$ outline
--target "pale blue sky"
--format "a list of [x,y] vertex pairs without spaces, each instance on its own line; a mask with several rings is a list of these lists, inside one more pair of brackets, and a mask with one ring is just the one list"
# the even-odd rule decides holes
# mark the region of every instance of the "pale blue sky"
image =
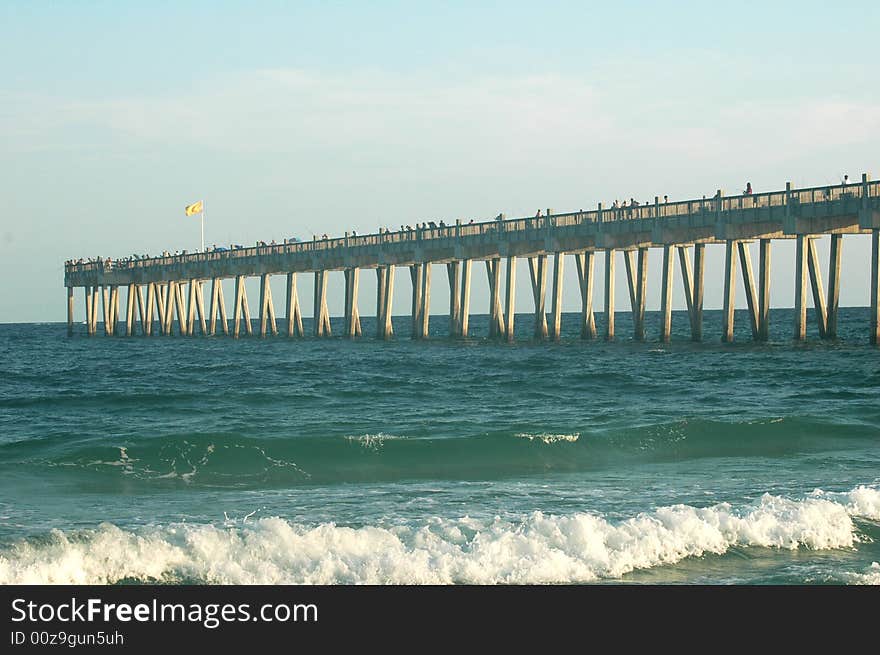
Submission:
[[[185,2],[6,2],[0,3],[0,269],[0,322],[64,320],[63,262],[67,258],[196,248],[199,221],[183,218],[182,206],[200,198],[208,200],[207,242],[242,243],[355,229],[362,233],[423,219],[487,218],[498,214],[533,215],[537,208],[578,209],[619,198],[696,197],[720,187],[736,194],[748,179],[757,190],[837,182],[842,174],[880,173],[880,91],[876,82],[877,3],[605,3],[379,3]],[[866,305],[868,248],[864,236],[846,238],[841,304]],[[792,306],[791,243],[776,248],[772,299],[775,306]],[[706,306],[719,306],[721,248],[710,247]],[[372,275],[362,285],[361,314],[373,314]],[[434,313],[444,310],[445,279],[435,275]],[[579,305],[572,266],[564,305],[573,311]],[[521,273],[517,308],[530,311],[530,291]],[[397,284],[397,314],[408,308],[408,284]],[[485,312],[485,289],[476,285],[473,312]],[[300,292],[309,310],[311,297],[304,275]],[[657,306],[656,282],[649,294],[649,309]]]

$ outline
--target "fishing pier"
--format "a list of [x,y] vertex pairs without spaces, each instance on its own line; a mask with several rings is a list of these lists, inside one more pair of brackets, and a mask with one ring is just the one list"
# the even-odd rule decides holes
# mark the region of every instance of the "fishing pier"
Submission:
[[[662,252],[660,341],[669,341],[676,260],[684,290],[693,341],[702,340],[705,249],[708,244],[725,247],[722,341],[733,341],[736,277],[741,273],[754,341],[767,340],[769,327],[771,244],[776,239],[796,239],[793,339],[804,340],[807,334],[807,298],[811,294],[821,338],[836,338],[843,235],[868,233],[871,237],[870,294],[870,342],[880,345],[880,183],[863,174],[860,182],[801,189],[793,188],[767,193],[701,199],[607,208],[599,204],[596,210],[482,222],[354,236],[113,262],[68,263],[65,268],[68,334],[74,334],[75,288],[83,289],[87,335],[98,335],[100,304],[104,335],[275,335],[279,332],[269,278],[286,275],[284,333],[290,337],[305,337],[298,293],[298,276],[313,275],[314,337],[331,337],[326,285],[331,272],[342,271],[345,282],[344,336],[361,336],[358,291],[361,270],[372,269],[377,276],[376,313],[378,339],[390,339],[394,334],[392,302],[396,268],[408,269],[411,288],[412,339],[427,339],[433,265],[445,265],[450,292],[449,336],[468,337],[473,262],[484,262],[489,291],[490,338],[514,340],[516,258],[528,259],[534,311],[534,338],[559,338],[565,257],[572,256],[577,270],[581,301],[580,324],[582,338],[615,338],[615,268],[619,252],[624,264],[635,340],[646,340],[645,312],[649,254],[653,248]],[[599,322],[593,308],[595,254],[604,255],[604,311]],[[831,238],[827,288],[823,279],[813,238],[828,234]],[[254,325],[244,282],[249,277],[259,277],[258,329]],[[232,278],[236,285],[230,321],[221,281]],[[758,242],[758,267],[753,266],[749,245]],[[125,289],[125,315],[120,316],[120,294]],[[548,281],[549,258],[553,260],[552,281]]]

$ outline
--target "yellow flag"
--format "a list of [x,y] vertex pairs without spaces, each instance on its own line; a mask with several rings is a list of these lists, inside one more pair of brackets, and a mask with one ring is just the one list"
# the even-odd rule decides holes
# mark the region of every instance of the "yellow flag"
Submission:
[[193,204],[189,205],[185,207],[185,212],[186,216],[189,216],[202,213],[203,211],[203,201],[200,200]]

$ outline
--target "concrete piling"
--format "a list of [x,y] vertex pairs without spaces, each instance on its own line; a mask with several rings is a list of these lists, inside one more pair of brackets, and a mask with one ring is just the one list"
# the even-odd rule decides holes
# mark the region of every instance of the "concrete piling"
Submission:
[[506,321],[504,329],[504,333],[508,342],[514,341],[515,294],[516,256],[508,256],[506,268],[506,293],[504,314]]
[[528,258],[530,276],[534,302],[535,316],[534,335],[536,339],[542,340],[547,338],[548,334],[548,327],[546,315],[546,294],[547,272],[547,255],[540,255]]
[[615,255],[613,249],[605,249],[605,277],[604,302],[606,319],[605,324],[605,339],[609,341],[614,340],[615,330]]
[[461,262],[457,260],[452,262],[447,263],[447,272],[449,287],[450,308],[449,313],[449,335],[451,338],[459,335],[461,320],[461,297],[459,293],[459,289],[461,284]]
[[287,336],[292,337],[296,336],[300,337],[304,336],[301,308],[299,302],[296,277],[297,273],[287,273],[286,309],[287,327]]
[[636,340],[645,341],[645,321],[648,254],[649,249],[641,246],[638,250],[638,256],[636,294],[636,301],[635,326],[634,335]]
[[392,322],[393,308],[393,291],[395,267],[393,265],[389,265],[384,276],[384,289],[383,321],[382,338],[389,339],[394,335]]
[[794,339],[798,341],[803,341],[806,337],[806,286],[807,264],[807,241],[806,236],[798,233],[797,237],[795,271],[795,298],[794,302],[795,310],[795,326]]
[[840,274],[842,243],[842,234],[831,234],[829,265],[829,281],[827,306],[826,337],[834,340],[837,336],[837,324],[840,284]]
[[737,257],[737,246],[735,240],[727,240],[726,246],[724,278],[723,313],[722,342],[732,342],[734,338],[734,322]]
[[563,252],[555,252],[554,257],[553,286],[552,291],[552,319],[550,329],[550,335],[553,339],[558,341],[561,336],[561,322],[563,282],[564,265],[565,261]]
[[135,305],[136,295],[135,289],[136,285],[134,284],[129,284],[127,288],[126,317],[126,336],[130,337],[133,336],[134,328]]
[[327,337],[332,336],[330,326],[326,294],[327,286],[327,271],[321,270],[315,272],[314,314],[314,333],[316,337]]
[[421,307],[419,311],[419,318],[420,322],[418,339],[427,339],[429,335],[430,303],[431,277],[431,266],[430,262],[426,262],[421,265]]
[[817,318],[818,330],[820,338],[827,339],[827,313],[825,301],[825,293],[814,239],[811,238],[807,240],[807,254],[808,268],[815,312]]
[[505,325],[503,311],[501,303],[501,262],[500,258],[493,258],[485,262],[489,287],[489,303],[490,307],[489,338],[500,338],[504,336]]
[[771,252],[771,239],[760,239],[759,266],[759,337],[761,341],[768,341],[769,337],[770,295],[770,274]]
[[880,229],[874,228],[871,232],[872,255],[871,260],[871,270],[869,283],[870,307],[870,342],[875,345],[880,345]]
[[[672,290],[674,271],[674,259],[672,255],[673,246],[666,244],[663,248],[662,278],[661,283],[661,321],[660,340],[667,343],[671,337]],[[689,313],[692,301],[688,297]]]
[[471,287],[471,280],[472,260],[468,259],[463,261],[461,285],[461,316],[459,330],[459,336],[467,339],[469,326],[470,293]]
[[738,241],[738,251],[741,264],[742,277],[747,303],[753,340],[757,341],[760,337],[759,310],[751,259],[748,242],[744,241]]
[[412,324],[411,335],[413,339],[418,339],[421,331],[421,317],[422,301],[421,297],[422,289],[422,281],[423,269],[420,263],[409,266],[412,286],[412,295],[411,318]]
[[594,251],[587,251],[583,253],[575,253],[575,259],[577,268],[582,309],[580,317],[581,339],[593,339],[597,336],[593,307],[594,256]]

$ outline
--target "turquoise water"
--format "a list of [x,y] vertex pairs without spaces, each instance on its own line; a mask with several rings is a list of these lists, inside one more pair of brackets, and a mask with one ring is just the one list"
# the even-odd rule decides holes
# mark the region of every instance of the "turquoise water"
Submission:
[[[0,582],[417,583],[879,583],[880,563],[880,351],[867,345],[868,311],[841,309],[839,341],[792,343],[792,310],[773,310],[770,344],[750,344],[746,313],[737,313],[738,344],[719,344],[720,312],[705,313],[706,344],[689,343],[687,315],[675,312],[673,343],[632,343],[629,315],[620,313],[616,343],[580,341],[576,315],[565,315],[559,344],[530,342],[531,316],[518,316],[516,344],[488,342],[486,317],[472,317],[473,338],[465,342],[446,339],[447,318],[432,317],[430,342],[372,340],[375,320],[363,317],[364,339],[93,338],[67,337],[64,324],[0,325]],[[397,335],[409,335],[408,318],[394,317]],[[648,312],[648,334],[657,335],[657,314]]]

